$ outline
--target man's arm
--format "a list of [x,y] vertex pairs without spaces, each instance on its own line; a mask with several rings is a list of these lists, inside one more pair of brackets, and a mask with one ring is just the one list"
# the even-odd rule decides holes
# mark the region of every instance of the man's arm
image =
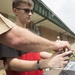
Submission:
[[20,27],[16,26],[15,26],[7,32],[1,35],[0,38],[0,42],[4,44],[17,49],[20,50],[29,52],[30,51],[41,51],[47,49],[45,50],[52,48],[50,47],[54,45],[54,42],[51,42],[48,40],[36,35],[28,30],[29,29],[24,29]]
[[0,43],[4,44],[17,49],[23,51],[31,52],[32,51],[42,51],[47,50],[45,51],[52,50],[59,50],[61,47],[61,49],[65,47],[67,47],[70,51],[70,46],[68,42],[65,41],[53,42],[46,39],[37,35],[36,35],[28,30],[29,29],[24,29],[18,26],[17,26],[12,22],[6,18],[4,17],[0,14],[0,34],[1,32],[0,37]]
[[53,54],[48,52],[42,51],[44,52],[40,52],[40,56],[42,59],[46,59],[51,57]]
[[[47,59],[42,59],[39,61],[39,65],[41,69],[50,68],[55,68],[64,67],[68,62],[69,57],[67,55],[72,53],[72,51],[67,51],[69,52],[65,52],[61,54],[57,54]],[[7,62],[9,67],[10,67],[11,70],[18,71],[29,71],[38,70],[38,66],[37,68],[38,64],[37,66],[37,61],[33,61],[23,60],[16,58],[7,58]]]
[[66,47],[69,49],[70,49],[70,46],[68,42],[64,41],[60,41],[56,42],[50,41],[37,35],[36,35],[28,30],[29,29],[24,29],[20,27],[16,26],[15,26],[7,32],[1,35],[0,36],[0,43],[2,43],[9,46],[17,49],[23,51],[31,52],[32,51],[43,51],[47,50],[45,51],[53,50],[57,50],[61,48]]

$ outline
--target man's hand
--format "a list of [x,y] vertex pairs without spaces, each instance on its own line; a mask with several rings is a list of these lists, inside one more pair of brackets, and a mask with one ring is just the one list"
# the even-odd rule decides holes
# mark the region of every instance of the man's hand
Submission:
[[73,51],[68,51],[66,52],[65,52],[61,54],[55,53],[57,54],[52,55],[49,59],[40,60],[40,67],[43,68],[63,68],[67,63],[68,65],[68,60],[71,58],[66,55],[73,53],[71,52]]
[[68,41],[56,41],[55,44],[54,51],[57,52],[59,50],[64,50],[64,48],[68,48],[66,49],[71,50],[71,47]]

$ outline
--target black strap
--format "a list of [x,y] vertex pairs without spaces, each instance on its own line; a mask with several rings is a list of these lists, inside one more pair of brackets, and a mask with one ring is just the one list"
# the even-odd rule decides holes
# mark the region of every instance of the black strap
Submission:
[[37,60],[37,66],[38,70],[42,70],[40,67],[40,63],[39,65],[40,61],[41,60]]
[[2,44],[0,42],[0,51],[2,48]]
[[0,60],[2,56],[2,44],[0,42]]
[[24,55],[22,54],[27,54],[29,52],[18,51],[19,56]]

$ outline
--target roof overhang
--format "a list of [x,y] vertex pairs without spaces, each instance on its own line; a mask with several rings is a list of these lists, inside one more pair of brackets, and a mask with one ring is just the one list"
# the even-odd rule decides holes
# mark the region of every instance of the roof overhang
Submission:
[[[36,25],[37,24],[38,25],[42,25],[43,26],[51,29],[61,33],[64,33],[71,36],[75,37],[75,34],[62,22],[52,10],[49,9],[51,8],[49,8],[40,0],[33,0],[34,2],[34,9],[35,13],[36,13],[38,14],[34,14],[38,17],[35,17],[35,21],[37,19]],[[33,16],[34,16],[35,15],[33,15]],[[37,15],[38,15],[39,16],[37,16]]]
[[[37,25],[46,27],[53,30],[61,33],[65,33],[66,34],[74,37],[75,35],[62,21],[47,7],[41,0],[33,0],[34,2],[34,13],[32,17],[32,22],[33,20],[36,25]],[[0,12],[2,12],[7,14],[13,18],[15,17],[13,17],[14,15],[12,11],[12,5],[11,7],[12,3],[12,0],[6,0],[8,1],[4,0],[1,0],[0,5]]]
[[55,31],[59,33],[59,32],[63,34],[69,35],[74,37],[73,33],[67,31],[61,27],[60,27],[56,24],[49,20],[36,13],[34,13],[32,17],[32,22],[33,20],[35,25],[36,24],[38,26],[42,26]]

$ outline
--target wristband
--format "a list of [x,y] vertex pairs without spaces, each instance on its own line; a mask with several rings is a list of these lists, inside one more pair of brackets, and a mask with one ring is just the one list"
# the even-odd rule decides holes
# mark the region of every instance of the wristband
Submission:
[[37,60],[37,66],[38,70],[42,70],[40,67],[39,61],[41,60]]

